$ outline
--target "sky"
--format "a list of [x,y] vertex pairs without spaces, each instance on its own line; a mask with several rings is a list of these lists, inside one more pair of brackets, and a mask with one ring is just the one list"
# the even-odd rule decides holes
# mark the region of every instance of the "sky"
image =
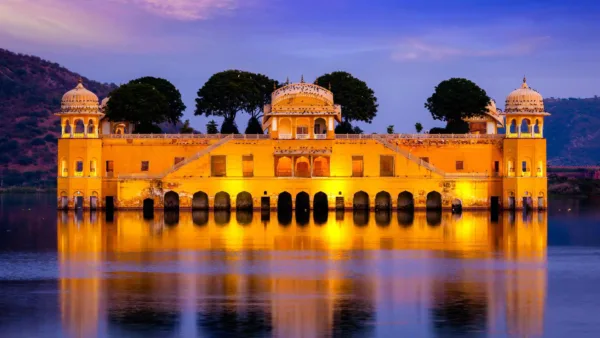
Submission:
[[[590,97],[600,93],[600,1],[576,0],[569,1],[547,0],[426,0],[414,1],[392,0],[0,0],[0,47],[16,52],[40,56],[97,81],[121,84],[142,76],[162,77],[172,82],[180,91],[187,107],[184,118],[189,118],[194,128],[204,131],[207,118],[194,116],[196,93],[212,74],[231,68],[261,73],[283,82],[288,76],[292,82],[299,82],[302,75],[310,82],[322,74],[339,70],[347,71],[366,82],[375,92],[380,106],[373,124],[358,124],[367,132],[384,132],[387,125],[394,125],[396,132],[414,132],[414,124],[419,121],[427,128],[442,125],[432,119],[424,104],[439,82],[452,77],[468,78],[481,86],[503,109],[505,97],[527,77],[528,84],[546,97]],[[243,130],[246,119],[241,115],[237,123]]]

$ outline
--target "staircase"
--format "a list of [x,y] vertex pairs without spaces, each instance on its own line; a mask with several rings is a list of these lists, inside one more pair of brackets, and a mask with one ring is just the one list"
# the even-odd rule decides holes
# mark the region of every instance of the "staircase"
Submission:
[[413,162],[445,178],[447,175],[445,172],[429,163],[422,160],[421,158],[413,156],[410,152],[408,152],[395,144],[390,142],[384,135],[374,135],[376,140],[382,144],[389,149],[403,156]]
[[233,135],[228,135],[217,142],[191,156],[180,162],[174,165],[159,175],[160,178],[163,178],[168,175],[176,171],[182,167],[198,159],[231,140]]

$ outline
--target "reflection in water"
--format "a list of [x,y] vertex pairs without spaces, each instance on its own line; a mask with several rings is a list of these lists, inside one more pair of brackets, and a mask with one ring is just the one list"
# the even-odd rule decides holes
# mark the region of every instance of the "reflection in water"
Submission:
[[508,213],[498,215],[498,222],[490,222],[489,212],[457,214],[433,212],[366,213],[362,212],[306,215],[294,218],[292,214],[277,215],[219,212],[182,212],[176,215],[157,212],[151,220],[136,212],[116,212],[112,223],[100,214],[57,214],[61,313],[65,331],[74,336],[127,336],[135,333],[146,336],[271,336],[287,337],[340,336],[396,336],[402,332],[410,332],[412,336],[444,336],[491,332],[533,337],[542,333],[546,292],[546,213],[516,217]]

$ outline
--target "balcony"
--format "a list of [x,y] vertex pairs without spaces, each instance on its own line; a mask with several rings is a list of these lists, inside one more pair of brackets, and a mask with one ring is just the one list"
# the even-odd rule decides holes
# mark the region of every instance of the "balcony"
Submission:
[[308,134],[297,134],[296,137],[296,139],[302,140],[306,140],[310,138],[310,135]]
[[327,135],[325,134],[315,134],[314,137],[316,139],[326,139]]

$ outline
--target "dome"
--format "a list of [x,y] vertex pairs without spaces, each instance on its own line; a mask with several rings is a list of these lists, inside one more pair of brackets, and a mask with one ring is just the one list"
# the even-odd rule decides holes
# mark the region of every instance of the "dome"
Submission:
[[99,113],[99,104],[98,97],[92,92],[86,89],[83,85],[80,78],[78,85],[73,89],[64,94],[62,99],[61,106],[61,112],[66,113],[88,112],[95,113]]
[[528,86],[524,77],[521,87],[511,92],[506,98],[505,113],[544,113],[544,104],[542,95]]

